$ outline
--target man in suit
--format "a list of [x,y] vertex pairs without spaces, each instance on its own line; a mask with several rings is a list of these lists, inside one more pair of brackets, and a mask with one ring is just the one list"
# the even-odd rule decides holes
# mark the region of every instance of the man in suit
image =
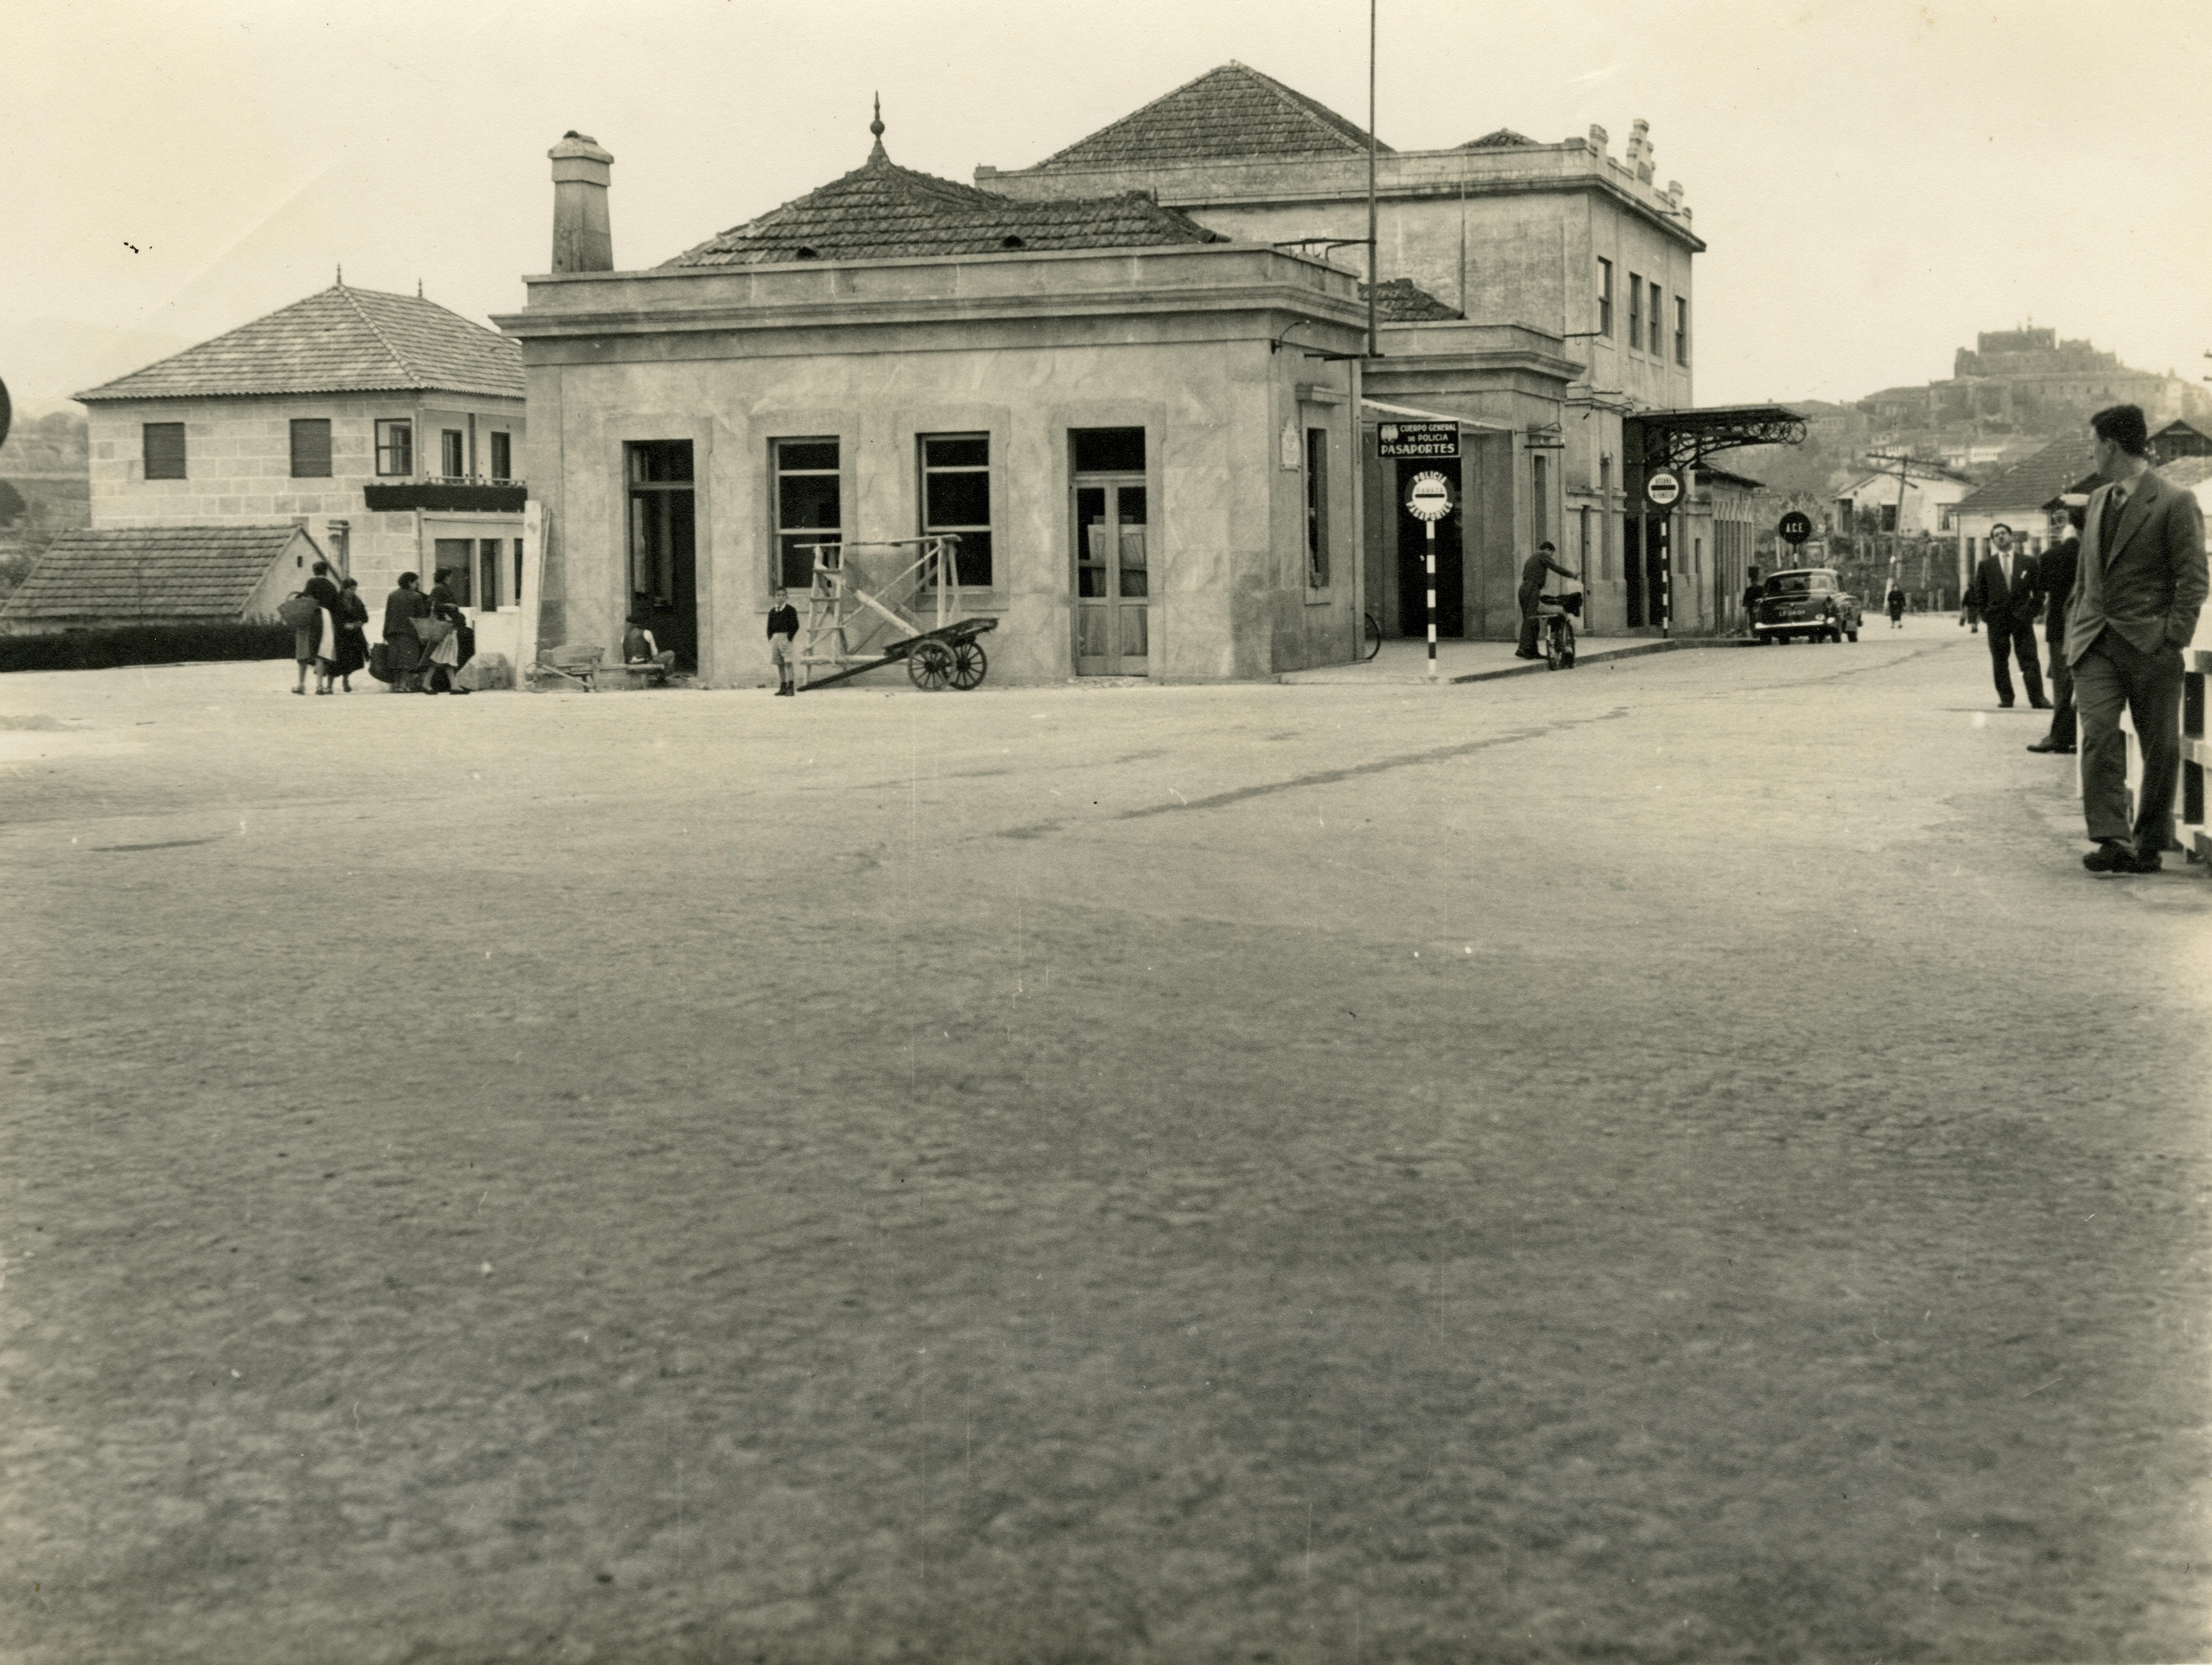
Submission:
[[2014,692],[2008,663],[2008,654],[2016,656],[2032,708],[2047,708],[2034,633],[2040,593],[2037,585],[2035,562],[2023,549],[2015,550],[2010,528],[2000,525],[1991,529],[1989,551],[1978,564],[1968,590],[1967,605],[1986,625],[1995,684],[2002,708],[2009,708],[2014,705]]
[[[2098,470],[2108,483],[2093,494],[2087,507],[2080,568],[2064,627],[2064,650],[2072,669],[2080,720],[2087,834],[2099,847],[2082,859],[2091,872],[2112,874],[2156,872],[2168,838],[2180,759],[2179,720],[2184,660],[2208,591],[2202,513],[2193,494],[2167,483],[2148,465],[2145,416],[2138,405],[2110,406],[2092,417]],[[2140,799],[2132,829],[2126,817],[2125,737],[2118,725],[2124,707],[2132,718],[2144,754]]]
[[2038,562],[2038,581],[2048,600],[2045,635],[2050,654],[2055,714],[2046,737],[2026,748],[2033,752],[2071,754],[2075,751],[2076,715],[2072,674],[2064,655],[2065,613],[2079,571],[2080,535],[2086,516],[2078,501],[2053,513],[2051,518],[2051,542]]

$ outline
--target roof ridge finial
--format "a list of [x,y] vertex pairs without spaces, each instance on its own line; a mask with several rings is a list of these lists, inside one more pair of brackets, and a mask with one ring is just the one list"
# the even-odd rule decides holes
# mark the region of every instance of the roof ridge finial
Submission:
[[870,130],[874,140],[871,153],[871,160],[889,160],[881,138],[886,129],[881,117],[880,92],[874,94],[874,108]]
[[343,269],[342,263],[337,263],[335,281],[335,287],[343,288]]
[[417,299],[424,298],[423,279],[418,275],[417,286]]

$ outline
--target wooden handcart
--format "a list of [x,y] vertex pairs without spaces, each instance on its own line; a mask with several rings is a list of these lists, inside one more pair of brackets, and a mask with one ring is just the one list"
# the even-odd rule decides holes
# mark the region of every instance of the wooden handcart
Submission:
[[[978,637],[997,628],[996,617],[957,618],[957,534],[872,543],[824,543],[813,544],[808,614],[798,647],[800,690],[820,689],[902,660],[915,685],[925,691],[970,690],[983,683],[989,662]],[[908,611],[925,617],[925,603],[935,623],[925,626],[856,583],[849,557],[854,551],[919,548],[922,553],[882,586],[885,597],[904,591],[914,598]]]

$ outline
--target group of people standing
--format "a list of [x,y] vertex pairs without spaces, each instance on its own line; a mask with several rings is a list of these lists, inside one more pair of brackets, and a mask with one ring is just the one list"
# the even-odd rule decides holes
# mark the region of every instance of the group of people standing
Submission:
[[[421,590],[419,574],[404,571],[386,599],[383,631],[387,678],[394,692],[464,695],[471,690],[453,684],[452,674],[472,656],[472,641],[465,617],[447,583],[449,570],[439,571],[428,592]],[[444,629],[428,629],[424,621],[443,621]]]
[[[2092,418],[2097,469],[2105,482],[2085,502],[2053,514],[2051,545],[2039,560],[1994,535],[1967,591],[1966,601],[1987,627],[1995,686],[2002,708],[2016,702],[2008,661],[2016,661],[2032,707],[2054,710],[2050,731],[2028,750],[2069,755],[2079,747],[2087,835],[2097,848],[2082,858],[2089,871],[2110,875],[2159,872],[2168,841],[2179,770],[2183,656],[2194,635],[2208,587],[2202,510],[2192,493],[2168,483],[2149,465],[2146,416],[2138,405],[2109,407]],[[2129,817],[2124,712],[2131,719],[2143,754],[2142,773],[2135,815]],[[2039,618],[2050,653],[2055,702],[2045,699],[2034,635]]]
[[350,675],[368,663],[366,630],[370,614],[352,577],[335,580],[328,562],[317,560],[301,593],[317,605],[313,618],[295,627],[295,695],[305,696],[307,680],[312,671],[317,695],[332,695],[341,684],[344,692],[351,692]]

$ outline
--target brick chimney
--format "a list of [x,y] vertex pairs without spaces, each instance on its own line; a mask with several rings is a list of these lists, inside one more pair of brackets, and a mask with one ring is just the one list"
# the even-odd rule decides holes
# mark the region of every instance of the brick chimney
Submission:
[[605,271],[614,270],[607,197],[613,157],[592,138],[571,129],[549,153],[556,192],[552,245],[553,273]]

